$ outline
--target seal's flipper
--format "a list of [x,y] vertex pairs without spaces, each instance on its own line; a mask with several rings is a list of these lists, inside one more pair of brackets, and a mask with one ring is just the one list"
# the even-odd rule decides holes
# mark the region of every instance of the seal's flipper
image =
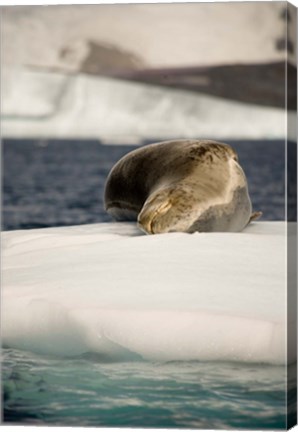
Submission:
[[158,234],[176,231],[186,232],[189,224],[188,218],[192,217],[191,214],[191,210],[193,207],[193,202],[192,189],[186,185],[173,184],[169,187],[161,188],[151,194],[146,201],[141,211],[138,216],[138,226],[144,231],[149,234]]
[[156,195],[153,198],[149,197],[139,215],[138,216],[138,226],[144,231],[148,234],[161,233],[167,228],[163,226],[163,216],[171,209],[172,205],[171,200],[164,197],[164,193]]
[[257,212],[253,212],[251,215],[248,223],[249,223],[260,218],[261,217],[263,213],[259,211]]

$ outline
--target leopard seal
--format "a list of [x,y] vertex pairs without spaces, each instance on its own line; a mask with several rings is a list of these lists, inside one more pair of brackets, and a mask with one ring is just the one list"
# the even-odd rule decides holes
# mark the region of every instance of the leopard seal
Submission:
[[230,145],[210,140],[173,140],[148,145],[137,149],[127,154],[118,161],[111,170],[106,181],[104,199],[106,211],[117,221],[136,220],[140,228],[148,234],[152,234],[181,231],[191,233],[196,232],[239,232],[251,221],[261,216],[260,212],[252,213],[252,205],[249,195],[246,177],[243,170],[239,164],[237,154]]

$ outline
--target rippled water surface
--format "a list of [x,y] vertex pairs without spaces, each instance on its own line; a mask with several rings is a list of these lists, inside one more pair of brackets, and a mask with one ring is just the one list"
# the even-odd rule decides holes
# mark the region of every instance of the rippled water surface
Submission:
[[[53,140],[49,141],[33,140],[3,140],[3,225],[4,229],[32,228],[93,223],[111,220],[104,210],[103,203],[104,184],[109,171],[112,167],[122,156],[137,147],[124,145],[102,145],[97,141],[63,141]],[[283,141],[229,141],[238,153],[241,164],[247,176],[250,193],[254,209],[263,211],[263,220],[283,220],[285,215],[284,207],[285,203],[284,191],[285,185],[285,149]]]
[[4,350],[3,380],[4,384],[4,420],[8,423],[92,426],[112,426],[210,428],[243,428],[285,428],[285,368],[270,366],[211,362],[207,363],[193,362],[153,363],[139,361],[123,363],[99,363],[96,358],[58,359],[42,357],[15,350]]

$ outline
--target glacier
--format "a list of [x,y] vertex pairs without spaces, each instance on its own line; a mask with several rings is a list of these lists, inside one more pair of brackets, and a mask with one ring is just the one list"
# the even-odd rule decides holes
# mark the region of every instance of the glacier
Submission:
[[[3,138],[66,138],[99,139],[104,143],[138,144],[147,139],[205,138],[220,139],[284,139],[286,132],[285,113],[282,109],[252,105],[230,101],[216,97],[188,91],[130,82],[121,79],[92,76],[80,73],[60,73],[49,70],[42,71],[27,67],[22,66],[13,68],[3,68],[3,83],[1,133]],[[290,121],[295,114],[291,111],[288,116]]]

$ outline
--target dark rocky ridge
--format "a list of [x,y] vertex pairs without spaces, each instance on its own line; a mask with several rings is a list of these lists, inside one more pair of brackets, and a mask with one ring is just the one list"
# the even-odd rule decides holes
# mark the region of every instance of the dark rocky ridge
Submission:
[[[240,102],[280,108],[285,108],[285,83],[287,77],[288,109],[297,110],[297,68],[291,64],[282,61],[250,64],[222,64],[202,67],[198,66],[165,68],[149,68],[142,59],[127,51],[122,50],[115,46],[105,45],[89,40],[87,42],[88,51],[78,68],[78,72],[99,76],[114,77],[143,83],[169,87],[203,93]],[[72,47],[65,47],[60,53],[61,58],[65,58],[71,54]]]

